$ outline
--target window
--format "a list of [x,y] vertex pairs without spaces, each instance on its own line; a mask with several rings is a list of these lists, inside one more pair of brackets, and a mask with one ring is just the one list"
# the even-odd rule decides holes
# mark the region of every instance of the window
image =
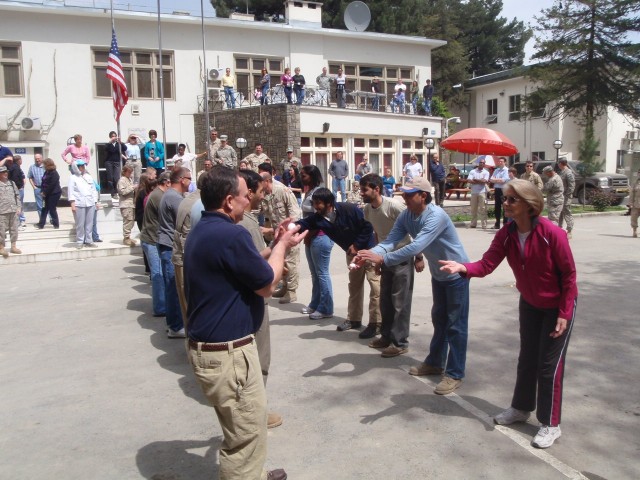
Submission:
[[[175,93],[174,56],[173,52],[163,52],[162,59],[162,69],[161,67],[158,53],[150,50],[129,50],[121,49],[121,61],[130,99],[157,99],[161,98],[160,75],[162,70],[162,85],[165,99],[175,99]],[[111,98],[111,81],[107,79],[106,74],[109,51],[105,49],[93,49],[94,93],[95,97],[106,97]]]
[[533,152],[531,153],[533,162],[534,161],[541,161],[545,160],[545,152],[543,151],[539,151],[537,152]]
[[497,99],[491,99],[487,101],[487,116],[485,119],[485,123],[490,124],[496,124],[498,116]]
[[514,95],[509,97],[509,121],[519,121],[521,112],[521,95]]
[[0,96],[22,96],[22,73],[21,50],[20,44],[3,44],[0,44]]
[[261,69],[266,68],[271,78],[271,86],[274,86],[280,82],[280,78],[284,71],[284,58],[280,57],[254,57],[238,56],[234,58],[237,87],[237,91],[243,94],[245,98],[251,98],[251,93],[260,86],[260,81],[262,77]]

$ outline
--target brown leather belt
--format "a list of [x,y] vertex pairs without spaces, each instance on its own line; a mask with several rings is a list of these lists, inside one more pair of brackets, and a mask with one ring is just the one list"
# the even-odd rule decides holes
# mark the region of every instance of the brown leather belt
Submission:
[[[218,351],[227,351],[229,348],[229,343],[226,342],[222,343],[213,343],[197,342],[189,339],[189,347],[197,351],[199,343],[200,345],[200,350],[205,352]],[[253,343],[254,339],[253,335],[245,338],[232,342],[233,349],[242,347],[247,345]]]

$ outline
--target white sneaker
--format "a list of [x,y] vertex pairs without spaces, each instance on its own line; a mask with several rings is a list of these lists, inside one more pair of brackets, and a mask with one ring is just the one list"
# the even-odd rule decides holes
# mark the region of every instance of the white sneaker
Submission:
[[315,309],[310,308],[307,306],[303,307],[301,310],[302,315],[303,314],[311,314],[315,312]]
[[167,330],[167,334],[168,338],[185,338],[186,336],[185,329],[183,328],[177,331],[171,330],[173,329],[168,328]]
[[555,427],[548,426],[542,425],[539,430],[537,434],[534,438],[532,442],[532,446],[539,448],[547,448],[553,445],[554,441],[561,436],[561,430],[559,426]]
[[333,316],[333,314],[325,314],[316,311],[310,314],[309,317],[312,320],[318,320],[324,318],[332,318]]
[[526,422],[530,416],[530,412],[520,410],[510,407],[494,417],[494,422],[499,425],[508,425],[519,422]]

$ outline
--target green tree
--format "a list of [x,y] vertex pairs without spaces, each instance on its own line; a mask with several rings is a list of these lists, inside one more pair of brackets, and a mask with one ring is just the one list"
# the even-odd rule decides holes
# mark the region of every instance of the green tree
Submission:
[[277,14],[284,15],[284,8],[282,0],[251,0],[249,3],[248,0],[210,0],[211,4],[216,10],[216,17],[228,18],[231,13],[235,11],[243,13],[247,11],[247,4],[250,13],[254,14],[258,20],[262,20]]
[[596,153],[600,144],[599,140],[595,138],[593,126],[592,124],[587,124],[584,130],[584,135],[579,142],[578,147],[578,152],[581,162],[579,165],[579,173],[583,176],[582,195],[582,204],[587,205],[587,188],[586,186],[587,178],[591,176],[602,169],[605,161],[598,161]]
[[[579,119],[580,123],[590,128],[593,136],[593,123],[596,118],[606,113],[606,109],[611,106],[633,117],[638,117],[638,104],[640,96],[640,47],[629,40],[629,34],[640,30],[640,3],[636,0],[562,0],[554,3],[551,8],[543,10],[539,20],[542,34],[536,38],[537,53],[532,58],[543,61],[531,69],[528,76],[540,86],[531,96],[529,102],[548,105],[548,121],[571,115]],[[585,140],[590,131],[585,130]]]

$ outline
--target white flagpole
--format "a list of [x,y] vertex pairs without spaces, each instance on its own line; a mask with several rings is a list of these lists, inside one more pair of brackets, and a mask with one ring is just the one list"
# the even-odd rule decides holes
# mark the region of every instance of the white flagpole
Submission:
[[[122,172],[123,165],[123,161],[122,157],[123,153],[122,151],[121,132],[120,119],[120,115],[117,115],[116,126],[117,137],[119,153],[120,172]],[[115,25],[113,13],[113,0],[111,0],[110,4],[111,10],[112,34],[115,30]],[[119,181],[119,179],[115,179],[115,182]],[[98,183],[99,181],[99,172],[98,174]],[[113,91],[112,94],[113,96]]]
[[166,132],[165,115],[163,71],[162,39],[161,30],[160,4],[160,0],[157,0],[157,7],[158,29],[158,45],[160,68],[159,78],[160,84],[161,109],[162,127],[162,141],[164,146],[165,152],[165,157],[164,164],[166,167],[167,153]]
[[204,84],[203,88],[204,94],[204,101],[206,120],[206,134],[207,152],[207,156],[209,155],[211,150],[210,117],[208,95],[208,72],[206,58],[206,43],[204,25],[204,0],[201,0],[201,30],[202,40],[203,62],[203,66],[204,72],[203,76]]

